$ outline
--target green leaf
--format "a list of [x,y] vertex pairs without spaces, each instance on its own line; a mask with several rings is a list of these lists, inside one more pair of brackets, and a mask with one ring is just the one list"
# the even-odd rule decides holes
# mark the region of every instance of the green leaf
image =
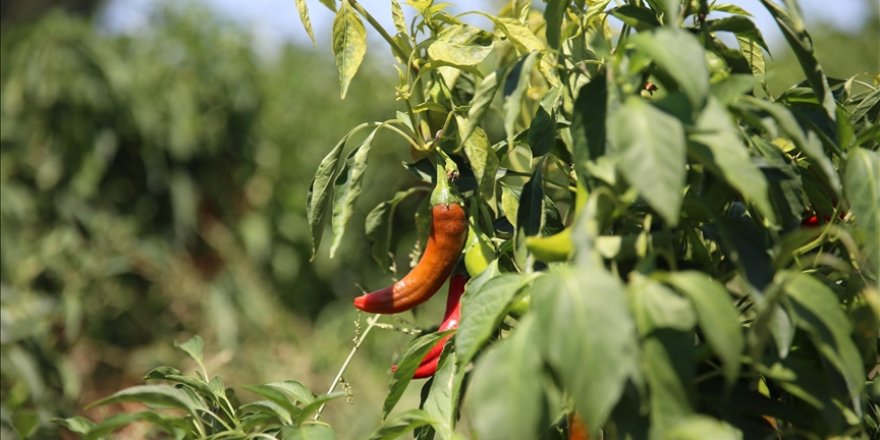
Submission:
[[389,391],[383,405],[383,417],[387,417],[397,404],[424,356],[435,344],[439,340],[448,334],[448,332],[432,332],[416,338],[407,345],[397,364],[397,368],[392,377],[389,387]]
[[311,404],[315,399],[314,395],[306,386],[299,382],[294,380],[289,380],[285,381],[281,381],[264,384],[263,386],[280,391],[286,395],[290,399],[294,402],[301,403],[305,405]]
[[536,348],[542,344],[543,340],[535,337],[534,320],[528,314],[519,324],[511,337],[494,345],[478,360],[470,381],[464,405],[477,438],[493,439],[528,440],[539,438],[538,432],[542,409],[543,393],[541,379],[541,356]]
[[481,45],[474,42],[459,42],[442,39],[437,39],[428,48],[428,55],[431,60],[462,68],[467,67],[474,66],[482,62],[494,49],[494,45]]
[[638,190],[640,195],[671,225],[677,225],[684,193],[686,154],[684,131],[681,122],[640,99],[635,97],[630,97],[610,115],[609,128],[609,137],[619,159],[618,168],[630,184]]
[[720,171],[726,181],[739,191],[747,201],[755,205],[764,217],[774,224],[777,223],[777,218],[770,201],[767,183],[763,174],[751,160],[745,145],[739,138],[739,130],[734,124],[725,108],[715,98],[710,98],[697,120],[695,129],[689,138],[696,143],[691,150],[697,158],[711,169]]
[[576,100],[571,130],[571,134],[573,142],[573,154],[578,165],[583,165],[586,161],[596,159],[604,155],[606,150],[606,142],[608,103],[608,87],[606,74],[604,70],[594,75],[589,82],[580,89]]
[[461,387],[464,377],[464,371],[457,367],[454,350],[445,349],[441,356],[437,370],[433,377],[428,395],[422,407],[428,414],[439,422],[434,427],[440,440],[452,440],[458,410]]
[[769,52],[769,49],[761,33],[752,20],[744,16],[732,16],[714,20],[708,20],[706,23],[707,29],[712,32],[724,31],[733,33],[738,37],[757,43],[760,47]]
[[314,47],[317,47],[317,43],[314,35],[311,23],[308,9],[307,4],[305,0],[296,0],[296,4],[300,19],[303,26],[313,44]]
[[413,187],[406,190],[395,193],[391,200],[383,201],[367,214],[365,221],[365,232],[366,236],[372,243],[371,252],[374,259],[381,268],[388,268],[388,259],[391,248],[391,238],[394,215],[397,205],[408,197],[420,191],[418,187]]
[[634,284],[632,294],[635,304],[635,314],[637,326],[641,335],[646,336],[656,329],[661,328],[669,328],[684,331],[691,330],[697,323],[697,316],[690,302],[662,284],[650,279],[644,279],[644,281]]
[[497,274],[491,265],[487,270],[470,281],[466,287],[465,293],[461,300],[461,318],[456,337],[456,349],[459,365],[465,365],[472,360],[478,351],[488,340],[504,316],[507,307],[516,294],[532,280],[534,276],[517,273]]
[[649,30],[660,26],[660,23],[652,10],[647,8],[633,5],[623,5],[608,11],[611,15],[617,18],[627,25],[639,31]]
[[637,326],[643,338],[641,363],[649,388],[651,429],[655,432],[662,432],[684,417],[693,413],[690,395],[694,373],[693,334],[690,330],[696,325],[697,317],[690,302],[662,284],[653,280],[637,278],[631,287]]
[[533,174],[529,181],[523,185],[520,195],[516,221],[517,229],[522,231],[525,236],[534,236],[539,234],[544,224],[544,196],[543,179],[541,171],[543,165],[538,165],[535,169]]
[[501,17],[495,17],[492,19],[517,50],[519,54],[525,54],[546,49],[546,45],[525,25],[515,18]]
[[165,417],[153,411],[144,411],[140,412],[116,414],[103,420],[92,428],[87,434],[83,436],[83,440],[103,439],[108,435],[124,427],[137,422],[146,422],[155,427],[160,427],[170,434],[174,434],[176,431],[184,433],[189,432],[194,438],[197,434],[192,432],[192,423],[183,418]]
[[812,87],[819,99],[826,114],[832,121],[836,119],[836,105],[824,72],[813,52],[813,45],[812,40],[805,28],[796,4],[791,0],[785,0],[787,8],[783,8],[769,0],[760,0],[761,2],[774,18],[787,41],[797,58]]
[[740,51],[740,53],[747,62],[753,75],[758,76],[763,78],[766,71],[766,66],[764,54],[759,44],[754,40],[743,37],[737,36],[737,41]]
[[175,340],[174,346],[180,349],[197,362],[197,363],[204,371],[203,356],[203,351],[204,343],[202,337],[195,335],[183,343],[177,343]]
[[324,223],[324,217],[329,206],[332,192],[328,191],[338,168],[338,163],[345,145],[349,137],[357,128],[344,136],[336,145],[322,160],[317,169],[309,189],[307,207],[307,215],[312,239],[311,260],[315,256],[323,235]]
[[95,423],[85,417],[79,416],[61,419],[53,419],[54,422],[62,426],[71,432],[82,435],[87,434],[95,425]]
[[[478,126],[474,126],[470,135],[466,137],[464,144],[464,151],[470,162],[471,168],[474,173],[480,193],[483,199],[488,201],[494,198],[496,182],[496,174],[500,164],[497,154],[489,144],[488,138],[484,130]],[[458,127],[461,131],[470,124],[462,118],[456,117]],[[464,134],[460,131],[460,136]]]
[[285,392],[275,387],[265,384],[259,384],[255,385],[248,385],[244,387],[246,390],[265,398],[272,403],[262,403],[258,405],[267,408],[275,412],[284,418],[292,420],[291,417],[298,415],[300,410]]
[[468,116],[466,120],[459,120],[459,135],[463,143],[465,144],[474,131],[478,128],[486,112],[490,107],[497,91],[500,85],[498,78],[503,76],[505,71],[501,68],[485,76],[478,84],[475,91],[468,110]]
[[560,48],[561,36],[561,31],[563,20],[568,2],[563,0],[549,0],[544,12],[546,36],[547,43],[551,48],[556,49]]
[[435,425],[439,422],[431,416],[426,411],[419,409],[412,409],[398,414],[387,420],[370,436],[370,440],[386,440],[395,439],[422,426],[429,425]]
[[736,428],[722,421],[705,416],[697,415],[689,418],[679,423],[672,429],[661,436],[661,440],[703,440],[707,439],[720,440],[743,440],[743,434]]
[[399,0],[391,0],[391,7],[392,17],[395,28],[399,34],[408,35],[405,16],[403,11],[400,5]]
[[880,153],[856,147],[849,150],[846,166],[844,180],[847,200],[855,217],[855,221],[862,233],[862,241],[864,245],[864,251],[867,255],[876,276],[880,271],[880,232]]
[[537,53],[533,52],[520,59],[508,76],[505,82],[503,107],[504,111],[504,126],[507,136],[508,144],[512,147],[514,144],[513,140],[515,136],[516,123],[519,119],[520,113],[522,109],[522,101],[530,81],[532,67],[537,59]]
[[281,438],[285,440],[334,440],[337,438],[330,426],[320,423],[311,423],[295,427],[283,427],[281,433]]
[[318,396],[307,405],[302,408],[298,415],[294,418],[294,423],[299,424],[304,423],[306,419],[316,412],[321,406],[330,401],[347,396],[347,393],[340,391],[339,391],[328,394],[323,394]]
[[749,96],[742,96],[740,102],[768,113],[777,123],[784,134],[790,138],[796,147],[800,150],[820,168],[834,194],[840,194],[841,183],[838,175],[830,159],[822,149],[821,145],[812,133],[807,137],[795,118],[788,109],[779,104]]
[[[536,280],[531,290],[532,308],[537,316],[536,325],[542,334],[537,345],[544,358],[557,374],[564,389],[569,392],[586,423],[595,433],[618,401],[628,379],[638,373],[638,350],[634,323],[627,306],[623,289],[618,280],[603,269],[594,267],[552,266],[550,271]],[[512,375],[510,377],[530,377]]]
[[176,408],[183,409],[193,415],[197,415],[197,411],[207,411],[208,409],[204,402],[196,398],[190,393],[172,386],[166,385],[140,385],[127,388],[117,392],[110,396],[92,403],[87,407],[101,406],[123,402],[137,402],[155,407],[166,408]]
[[245,404],[239,407],[239,411],[243,413],[261,414],[265,417],[276,419],[280,424],[293,425],[293,416],[290,410],[272,400],[260,400]]
[[807,331],[817,349],[841,374],[845,382],[854,409],[860,407],[858,397],[865,385],[865,372],[859,352],[851,337],[852,325],[833,291],[823,283],[806,274],[790,272],[781,273],[786,281],[784,287],[789,298],[793,300],[792,314],[798,327]]
[[709,77],[705,57],[705,51],[697,39],[692,35],[680,29],[663,28],[652,32],[645,32],[637,34],[632,40],[637,49],[648,56],[675,81],[673,85],[664,81],[665,86],[671,90],[681,89],[688,98],[692,108],[701,109],[709,90]]
[[724,376],[728,384],[732,384],[737,378],[740,368],[740,358],[744,345],[744,341],[738,311],[734,306],[730,296],[723,286],[704,273],[694,271],[670,272],[668,280],[675,288],[688,297],[696,310],[699,321],[700,327],[708,343],[718,355],[721,361]]
[[555,143],[556,129],[556,121],[554,116],[549,113],[541,106],[539,106],[534,117],[531,122],[528,133],[528,141],[534,157],[542,156],[548,153]]
[[365,29],[358,15],[347,0],[342,1],[333,21],[332,40],[332,50],[334,54],[339,75],[340,87],[340,98],[344,99],[351,81],[356,74],[366,52],[366,38]]
[[364,174],[366,170],[368,157],[374,137],[379,128],[378,126],[352,151],[346,159],[343,169],[334,183],[334,199],[332,221],[333,238],[330,249],[330,257],[332,259],[341,242],[346,230],[346,226],[355,208],[355,204],[361,193]]

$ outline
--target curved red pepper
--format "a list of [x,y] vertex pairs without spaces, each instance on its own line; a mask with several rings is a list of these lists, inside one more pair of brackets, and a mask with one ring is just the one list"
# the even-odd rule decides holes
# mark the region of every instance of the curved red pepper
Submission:
[[[438,329],[438,332],[457,329],[460,319],[460,299],[464,292],[466,282],[468,278],[463,275],[454,275],[450,280],[446,308],[443,321]],[[439,340],[423,358],[412,378],[416,379],[431,377],[436,371],[442,351],[452,334],[450,333]],[[392,365],[392,371],[396,371],[397,365]]]

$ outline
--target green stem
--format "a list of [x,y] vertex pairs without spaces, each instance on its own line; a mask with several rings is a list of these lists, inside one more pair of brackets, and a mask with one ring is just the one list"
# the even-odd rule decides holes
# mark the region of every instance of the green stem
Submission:
[[[360,338],[355,341],[355,344],[350,351],[333,381],[326,394],[328,395],[334,392],[337,385],[353,359],[355,354],[370,332],[372,328],[374,328],[382,315],[376,314],[369,320],[366,328]],[[314,421],[318,421],[326,404],[326,401],[317,410],[314,417]]]
[[349,2],[353,8],[365,18],[370,24],[386,41],[390,45],[392,50],[395,54],[397,56],[403,60],[407,60],[408,57],[404,50],[400,47],[390,34],[384,29],[378,21],[355,0],[349,0]]

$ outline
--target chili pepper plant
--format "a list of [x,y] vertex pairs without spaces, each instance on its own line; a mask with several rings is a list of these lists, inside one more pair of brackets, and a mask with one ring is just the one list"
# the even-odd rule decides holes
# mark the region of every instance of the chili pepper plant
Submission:
[[[459,327],[444,348],[434,378],[426,382],[409,379],[439,334],[416,337],[405,351],[392,378],[374,438],[392,438],[412,430],[417,438],[532,439],[568,435],[568,420],[579,419],[593,438],[778,438],[848,436],[867,438],[879,434],[877,345],[880,311],[877,277],[880,260],[880,127],[878,73],[830,79],[817,61],[797,3],[762,0],[803,69],[805,81],[778,93],[766,85],[768,45],[748,12],[732,4],[695,0],[507,2],[497,14],[454,10],[449,4],[430,1],[391,2],[394,28],[384,29],[360,1],[323,2],[335,11],[332,48],[339,71],[340,95],[343,99],[366,53],[366,26],[377,32],[390,48],[400,80],[394,92],[401,110],[387,119],[354,127],[324,158],[312,183],[307,213],[316,249],[328,222],[332,227],[331,256],[352,227],[365,227],[380,269],[397,260],[395,217],[411,218],[426,240],[432,203],[425,188],[448,183],[462,196],[469,229],[460,264],[471,278],[461,299]],[[399,171],[412,174],[422,183],[393,193],[369,213],[363,225],[350,223],[370,161],[375,133],[385,130],[400,136],[413,157]],[[423,387],[420,407],[395,409],[407,386]],[[306,2],[299,1],[299,11],[311,35]]]
[[[449,277],[469,276],[459,303],[446,305],[458,315],[457,324],[413,338],[395,365],[373,438],[476,439],[601,438],[605,439],[874,438],[880,436],[878,333],[880,326],[880,73],[829,78],[817,60],[796,1],[759,3],[773,17],[802,69],[805,80],[781,92],[769,89],[765,61],[770,51],[750,12],[731,4],[705,0],[647,0],[509,1],[496,14],[461,10],[432,0],[391,1],[393,28],[383,28],[364,1],[323,0],[334,13],[332,46],[343,100],[367,52],[367,26],[386,42],[395,61],[399,110],[385,120],[356,125],[325,155],[312,180],[307,209],[315,253],[330,223],[329,255],[335,254],[350,228],[365,228],[378,269],[402,267],[400,218],[415,224],[420,234],[409,254],[422,255],[412,269],[398,270],[399,282],[356,299],[355,306],[371,314],[352,351],[391,313],[403,313],[435,294]],[[360,225],[351,221],[367,174],[377,167],[370,157],[380,130],[399,136],[411,159],[398,169],[418,183],[389,192]],[[306,428],[332,439],[329,427],[307,419],[261,415],[235,430],[300,439]],[[287,410],[320,419],[322,404],[336,396],[333,385],[327,394]],[[398,405],[407,386],[422,388],[418,408]],[[269,400],[253,412],[266,415],[287,396],[261,389]],[[308,34],[313,35],[306,1],[295,2]],[[207,395],[213,388],[208,387],[182,382],[182,387]],[[348,356],[337,376],[351,375]]]

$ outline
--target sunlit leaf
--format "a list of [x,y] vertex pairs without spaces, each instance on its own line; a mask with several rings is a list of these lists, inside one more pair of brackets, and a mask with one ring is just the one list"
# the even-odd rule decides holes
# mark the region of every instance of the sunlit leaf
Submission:
[[340,98],[345,99],[351,80],[356,74],[366,52],[366,35],[364,27],[360,19],[348,0],[342,0],[333,22],[333,28],[332,49],[334,53],[339,74],[340,88]]

